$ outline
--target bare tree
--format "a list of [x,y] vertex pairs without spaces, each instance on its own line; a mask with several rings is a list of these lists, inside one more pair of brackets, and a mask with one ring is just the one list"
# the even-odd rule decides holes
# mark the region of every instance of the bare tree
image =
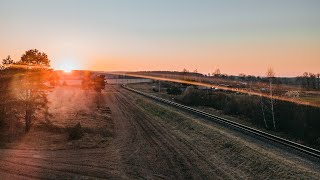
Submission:
[[189,71],[185,68],[181,71],[184,73],[188,73]]
[[271,110],[272,118],[273,122],[274,130],[276,130],[276,125],[274,111],[274,100],[273,95],[272,82],[275,76],[274,70],[271,68],[268,69],[266,74],[269,80],[269,86],[270,98]]
[[320,89],[320,73],[318,73],[317,76],[317,89]]
[[212,76],[219,77],[221,74],[220,69],[218,67],[212,74],[214,75]]
[[246,80],[246,75],[244,73],[240,73],[239,76],[242,80]]
[[320,74],[315,74],[310,72],[308,73],[309,72],[304,72],[303,75],[298,77],[298,78],[300,82],[302,87],[308,89],[320,89],[320,84],[319,80],[320,78]]
[[261,91],[260,102],[261,107],[264,123],[267,130],[268,128],[268,127],[265,114],[265,107],[264,100],[262,96],[262,92]]
[[309,88],[310,84],[309,77],[308,78],[309,74],[308,72],[304,72],[302,76],[303,82],[303,84],[302,84],[305,88]]

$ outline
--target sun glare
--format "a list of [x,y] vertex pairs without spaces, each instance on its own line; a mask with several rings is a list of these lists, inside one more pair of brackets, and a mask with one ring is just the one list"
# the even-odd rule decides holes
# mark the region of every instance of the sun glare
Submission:
[[59,70],[61,70],[65,72],[65,73],[69,73],[73,70],[75,70],[79,68],[76,64],[77,63],[74,63],[70,61],[66,62],[63,62],[65,63],[59,65],[56,69]]
[[63,71],[67,73],[70,73],[73,69],[70,67],[65,67],[61,69],[63,70]]

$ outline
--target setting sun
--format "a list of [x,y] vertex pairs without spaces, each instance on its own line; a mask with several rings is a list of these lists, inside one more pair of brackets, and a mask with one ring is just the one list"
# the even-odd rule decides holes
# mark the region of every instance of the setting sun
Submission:
[[70,60],[69,61],[65,61],[61,62],[62,63],[58,65],[53,69],[60,70],[61,70],[67,73],[69,73],[73,70],[79,69],[79,66],[74,62]]
[[67,73],[69,73],[74,69],[70,66],[66,65],[62,67],[61,70],[62,70]]

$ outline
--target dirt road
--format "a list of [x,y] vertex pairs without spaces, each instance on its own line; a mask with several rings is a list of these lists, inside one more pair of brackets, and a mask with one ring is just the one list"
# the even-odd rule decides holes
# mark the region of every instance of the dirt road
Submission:
[[105,102],[110,109],[114,130],[114,135],[108,142],[106,146],[75,149],[40,150],[20,149],[0,149],[0,179],[100,179],[217,179],[251,179],[308,178],[315,179],[320,178],[319,173],[304,162],[298,164],[266,150],[259,146],[235,136],[219,128],[195,119],[187,114],[153,102],[116,86],[109,86],[104,93]]

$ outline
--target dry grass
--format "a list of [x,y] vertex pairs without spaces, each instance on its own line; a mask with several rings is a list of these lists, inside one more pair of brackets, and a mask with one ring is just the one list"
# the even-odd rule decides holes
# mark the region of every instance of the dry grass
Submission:
[[[94,91],[84,91],[76,87],[65,87],[59,87],[54,89],[48,96],[49,102],[49,113],[53,116],[48,120],[42,120],[35,122],[30,132],[6,144],[5,147],[19,149],[30,149],[43,150],[48,149],[52,150],[82,148],[90,148],[103,147],[107,145],[108,139],[112,138],[113,130],[113,123],[111,117],[111,110],[102,102],[104,101],[103,94],[99,97]],[[83,132],[83,137],[75,140],[70,140],[67,129],[79,123],[81,124]],[[99,102],[99,107],[96,106]]]
[[[315,179],[319,178],[318,172],[313,172],[300,162],[295,164],[291,161],[281,157],[272,151],[265,150],[258,145],[242,140],[243,136],[236,136],[227,130],[202,121],[181,111],[165,106],[159,105],[152,101],[130,92],[116,87],[109,86],[99,99],[106,100],[97,106],[96,95],[74,88],[58,89],[50,94],[55,101],[50,108],[53,115],[51,123],[45,122],[35,124],[32,130],[18,142],[9,149],[0,149],[1,154],[0,163],[0,176],[5,178],[14,177],[29,177],[35,179],[132,179],[216,179],[282,179],[286,178],[305,179]],[[84,133],[83,138],[76,140],[68,140],[68,135],[65,127],[73,126],[80,122]],[[65,114],[59,114],[61,110]]]
[[[294,141],[301,144],[305,143],[305,142],[298,138],[296,136],[289,133],[278,131],[269,130],[265,128],[265,126],[257,124],[249,118],[244,116],[232,114],[227,114],[222,111],[224,110],[219,110],[211,107],[205,106],[195,106],[195,108],[208,113],[222,117],[232,121],[258,129],[269,133],[289,140]],[[142,83],[138,84],[130,84],[129,86],[140,91],[149,93],[161,98],[173,101],[179,96],[171,95],[168,94],[164,91],[160,92],[160,93],[152,91],[152,86],[155,84],[149,83]],[[302,98],[306,98],[306,101],[312,101],[319,104],[320,106],[320,96],[316,95],[316,93],[313,93],[312,98],[311,96],[305,97],[300,97]],[[248,95],[238,94],[235,96],[239,97],[242,96],[246,96]],[[317,145],[315,146],[310,145],[314,148],[319,149]]]
[[309,96],[305,97],[300,97],[301,100],[305,101],[310,103],[317,104],[320,106],[320,96]]
[[298,164],[269,151],[265,150],[258,145],[251,143],[233,135],[220,128],[204,122],[201,120],[195,119],[185,115],[185,113],[176,111],[166,106],[156,105],[149,100],[136,99],[136,103],[148,113],[154,115],[162,122],[169,126],[175,134],[183,140],[196,144],[196,145],[201,152],[206,155],[209,161],[214,161],[221,167],[227,169],[237,177],[243,178],[264,179],[316,179],[320,178],[319,172],[314,172],[314,170],[306,168],[303,163]]

